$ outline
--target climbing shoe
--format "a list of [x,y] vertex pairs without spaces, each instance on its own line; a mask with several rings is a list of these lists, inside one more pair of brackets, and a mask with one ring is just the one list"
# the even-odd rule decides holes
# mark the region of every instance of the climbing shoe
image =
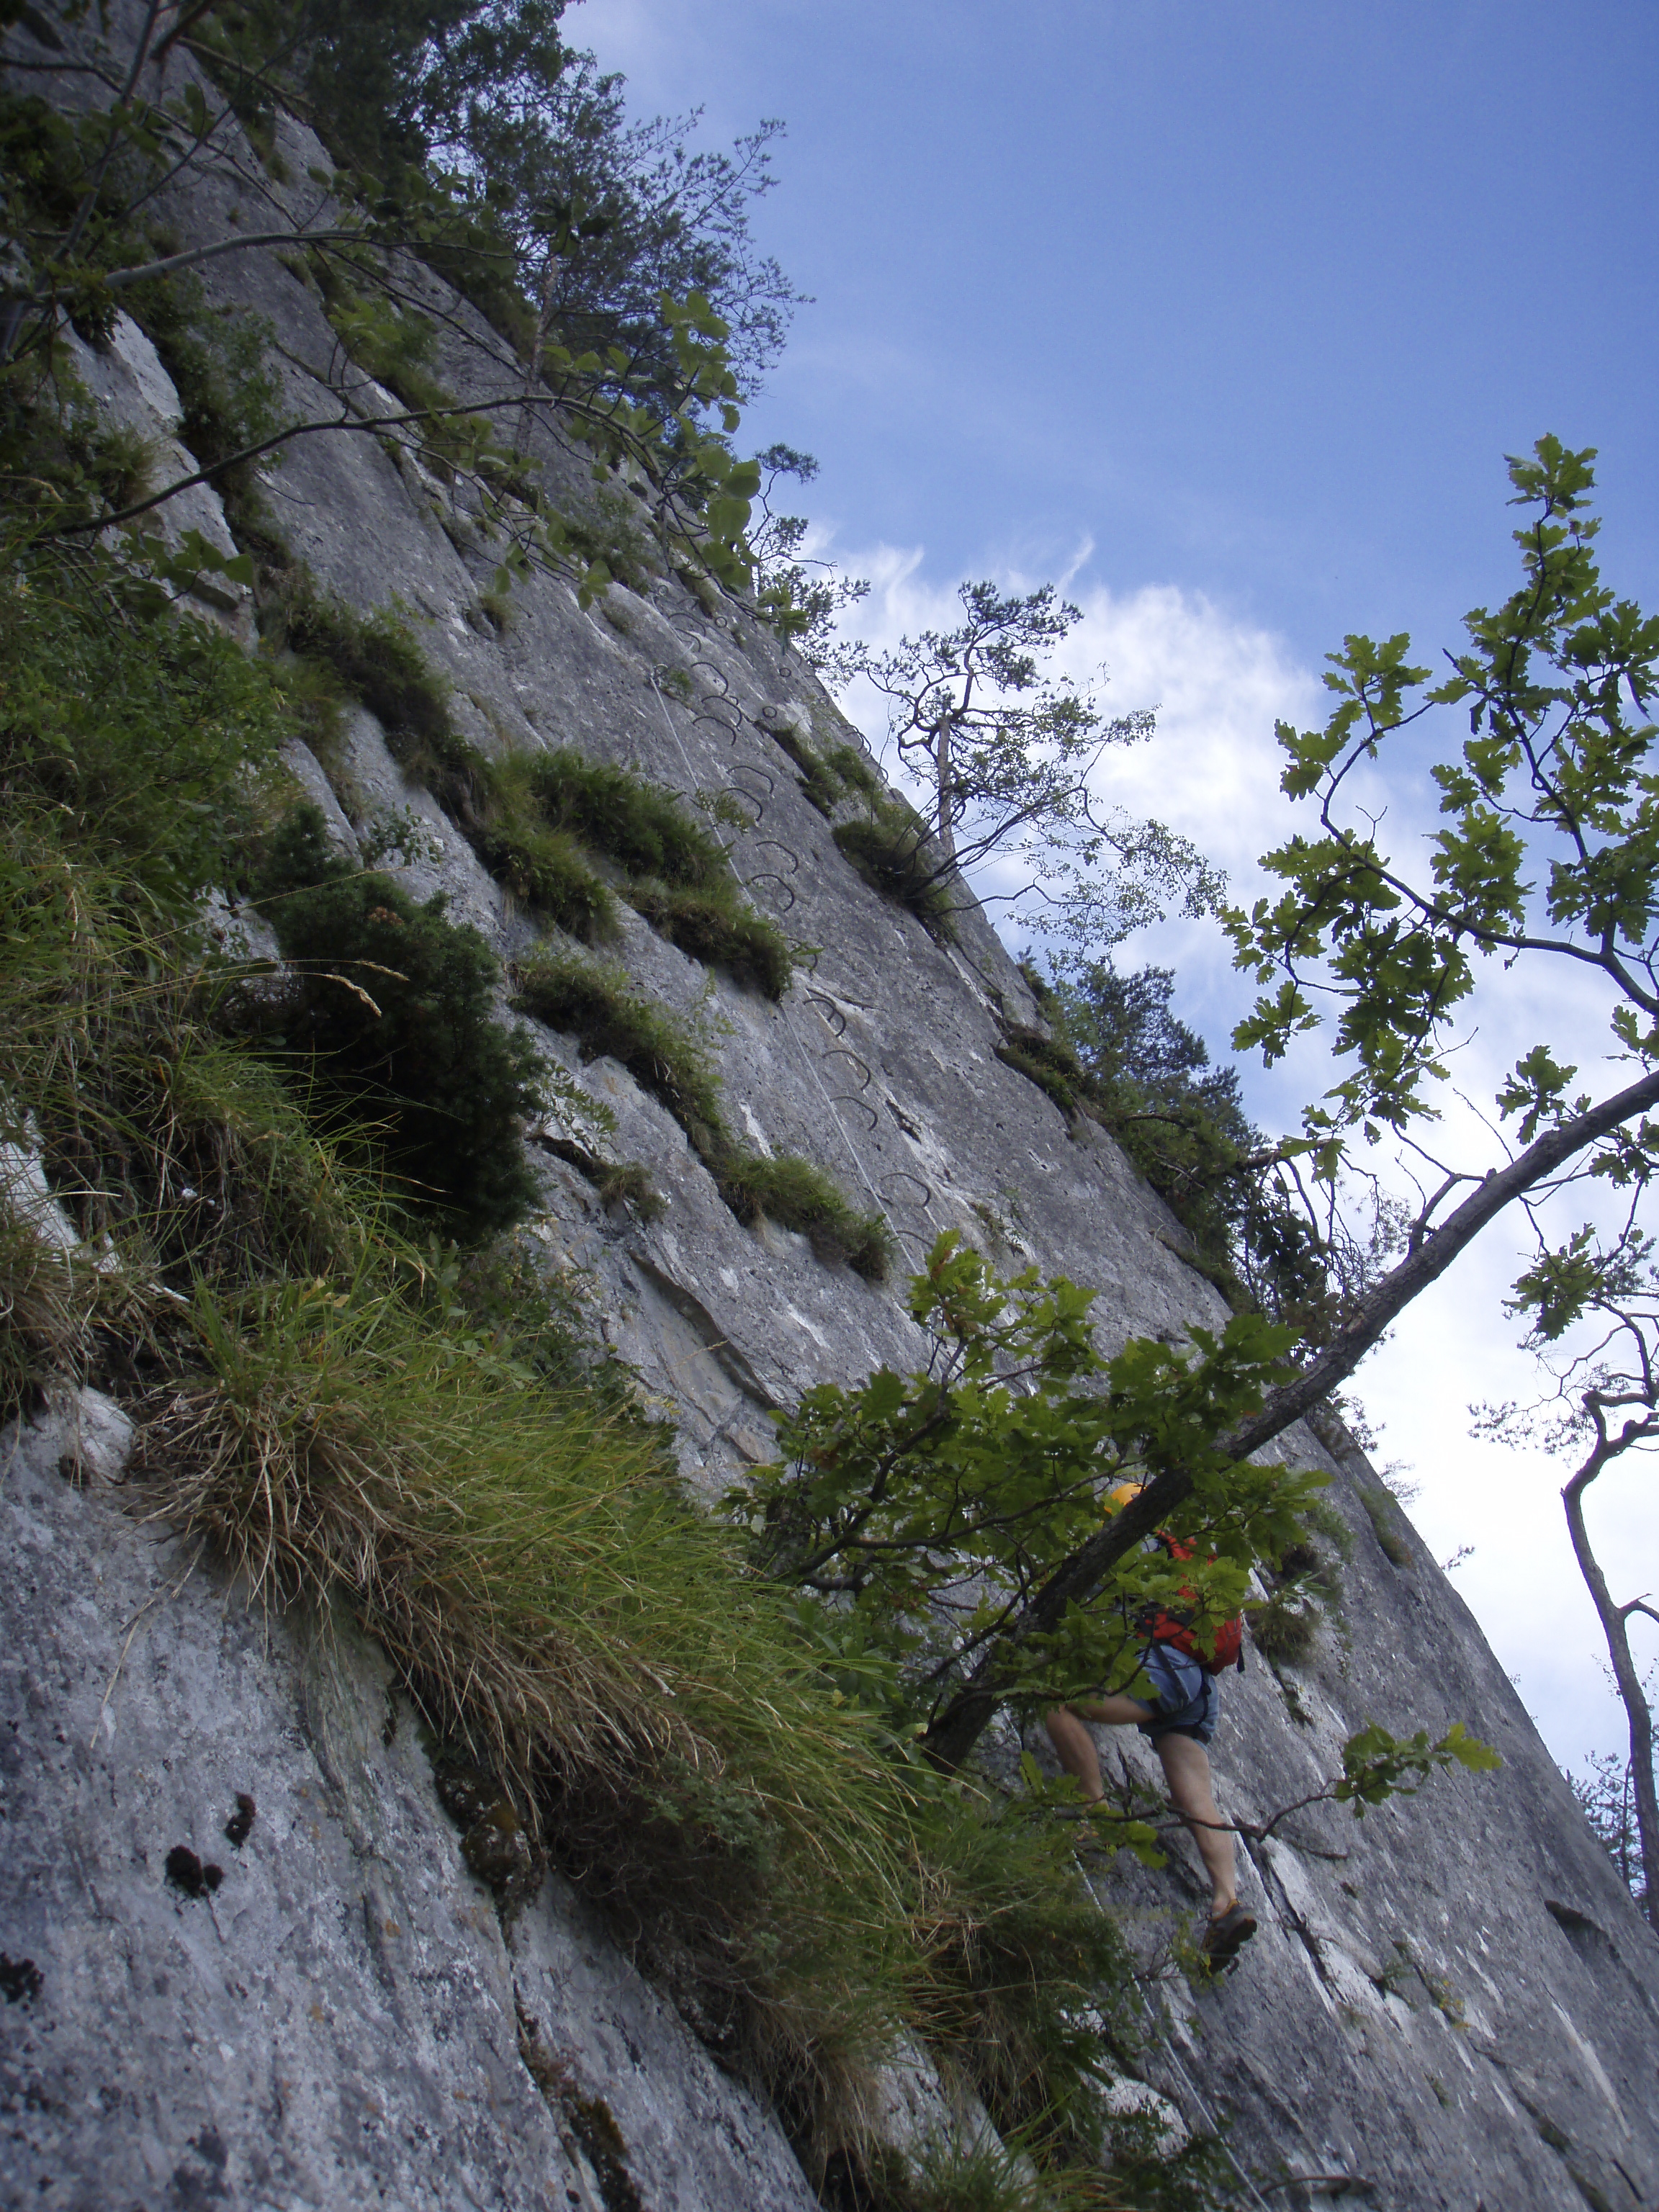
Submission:
[[1256,1932],[1257,1921],[1243,1905],[1236,1902],[1224,1914],[1210,1920],[1198,1947],[1211,1974],[1222,1972],[1231,1964],[1242,1946]]

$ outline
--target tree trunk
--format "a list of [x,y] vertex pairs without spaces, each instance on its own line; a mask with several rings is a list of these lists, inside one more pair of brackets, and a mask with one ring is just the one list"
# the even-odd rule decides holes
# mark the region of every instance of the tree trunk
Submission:
[[936,804],[936,837],[945,862],[955,862],[955,848],[950,806],[951,778],[952,772],[951,739],[953,725],[952,716],[947,712],[936,725],[933,753]]
[[[1508,1205],[1611,1131],[1659,1104],[1659,1069],[1607,1100],[1545,1133],[1504,1170],[1489,1173],[1464,1202],[1363,1298],[1340,1337],[1290,1382],[1268,1394],[1260,1411],[1221,1441],[1218,1449],[1237,1461],[1264,1447],[1345,1380],[1402,1310],[1449,1267],[1476,1235]],[[1161,1525],[1193,1490],[1190,1474],[1173,1468],[1158,1477],[1054,1571],[1002,1637],[991,1645],[922,1737],[922,1748],[934,1763],[948,1771],[960,1766],[988,1723],[1005,1691],[1012,1655],[1032,1636],[1054,1632],[1072,1604],[1084,1602],[1097,1590],[1111,1566]]]
[[1608,1461],[1624,1447],[1601,1435],[1589,1459],[1564,1488],[1562,1494],[1573,1549],[1602,1628],[1629,1730],[1631,1767],[1649,1921],[1659,1928],[1659,1797],[1656,1792],[1652,1717],[1630,1648],[1627,1626],[1628,1610],[1614,1604],[1588,1536],[1583,1505],[1584,1493]]

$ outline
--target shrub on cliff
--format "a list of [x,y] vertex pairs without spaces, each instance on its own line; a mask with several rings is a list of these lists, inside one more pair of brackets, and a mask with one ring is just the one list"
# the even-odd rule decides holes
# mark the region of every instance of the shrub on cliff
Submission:
[[386,877],[361,872],[329,851],[321,812],[309,805],[296,808],[270,842],[256,889],[293,970],[293,982],[270,1018],[268,1045],[302,1062],[323,1119],[335,1126],[374,1127],[388,1167],[414,1201],[437,1204],[477,1235],[504,1228],[534,1205],[538,1190],[521,1143],[522,1121],[538,1112],[544,1065],[524,1032],[503,1029],[493,1017],[500,963],[477,932],[447,920],[441,896],[418,905]]

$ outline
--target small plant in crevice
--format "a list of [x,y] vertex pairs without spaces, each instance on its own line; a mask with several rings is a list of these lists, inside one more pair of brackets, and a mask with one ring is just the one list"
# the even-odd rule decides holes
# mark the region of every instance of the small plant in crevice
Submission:
[[512,973],[514,1008],[580,1039],[582,1058],[613,1057],[678,1123],[699,1155],[707,1158],[717,1149],[724,1133],[719,1079],[705,1043],[669,1010],[629,990],[626,973],[618,968],[567,957],[539,956],[516,963]]
[[1086,1089],[1086,1076],[1076,1055],[1062,1040],[1026,1025],[1007,1024],[995,1050],[996,1057],[1044,1091],[1068,1118],[1083,1110],[1082,1096]]
[[890,1230],[880,1212],[864,1214],[851,1206],[833,1180],[800,1157],[738,1154],[727,1151],[712,1164],[722,1198],[739,1220],[752,1227],[767,1219],[807,1237],[817,1256],[829,1264],[843,1262],[866,1279],[878,1283],[887,1280],[895,1249]]
[[720,842],[675,795],[631,771],[589,759],[572,748],[560,748],[543,755],[518,754],[487,765],[483,777],[492,795],[512,788],[514,819],[532,825],[520,835],[563,838],[611,864],[623,874],[619,893],[662,937],[706,965],[724,967],[738,981],[777,1000],[787,988],[793,967],[789,945],[778,927],[744,900]]
[[528,772],[535,796],[552,826],[566,830],[613,862],[629,876],[707,890],[729,873],[725,848],[672,793],[629,770],[590,758],[568,746],[531,757]]
[[775,1002],[781,999],[793,976],[793,958],[789,945],[774,922],[726,892],[646,884],[631,884],[626,892],[629,902],[658,933],[685,954],[708,966],[722,966],[738,983],[756,989]]
[[476,771],[471,780],[478,804],[459,820],[465,835],[492,876],[532,912],[589,946],[613,939],[618,933],[617,903],[610,889],[593,870],[577,842],[562,831],[547,830],[538,818],[501,796],[512,787],[485,771]]
[[1399,1509],[1387,1492],[1361,1483],[1358,1493],[1381,1549],[1395,1568],[1407,1571],[1416,1565],[1413,1553],[1407,1540]]
[[657,1189],[649,1170],[640,1162],[609,1163],[574,1139],[543,1134],[536,1139],[538,1148],[573,1167],[591,1185],[605,1206],[621,1206],[647,1224],[663,1217],[667,1204]]
[[800,770],[799,781],[801,792],[819,813],[830,819],[836,806],[854,797],[866,799],[873,808],[882,802],[885,788],[878,772],[857,746],[848,741],[819,750],[810,744],[792,723],[764,723],[766,732]]
[[395,604],[363,616],[319,587],[307,569],[297,566],[266,574],[260,615],[267,635],[311,662],[323,664],[347,695],[360,701],[381,722],[388,749],[407,774],[421,783],[429,782],[440,767],[459,763],[468,750],[452,725],[449,684],[430,665],[419,647],[408,612]]
[[211,304],[198,276],[187,273],[140,282],[121,295],[122,305],[149,337],[178,393],[181,416],[179,436],[199,465],[218,469],[213,483],[238,537],[268,526],[259,471],[281,456],[238,462],[234,458],[275,434],[283,426],[281,385],[268,360],[277,333],[266,317]]
[[1252,1639],[1262,1656],[1275,1663],[1297,1664],[1309,1658],[1316,1648],[1320,1630],[1329,1622],[1341,1623],[1343,1562],[1352,1559],[1353,1535],[1340,1515],[1323,1500],[1316,1500],[1304,1512],[1304,1534],[1261,1569],[1269,1589],[1266,1601],[1249,1608]]

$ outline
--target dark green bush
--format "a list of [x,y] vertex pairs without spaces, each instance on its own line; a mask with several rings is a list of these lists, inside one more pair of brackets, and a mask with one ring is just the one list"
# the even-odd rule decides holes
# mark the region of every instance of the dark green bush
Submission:
[[850,1206],[835,1182],[808,1161],[791,1154],[765,1158],[726,1151],[713,1165],[722,1197],[739,1220],[750,1227],[768,1218],[784,1228],[806,1234],[817,1257],[830,1265],[843,1262],[870,1281],[886,1281],[893,1256],[893,1239],[881,1213],[862,1214]]
[[504,1030],[492,1016],[500,965],[478,932],[447,920],[441,896],[418,906],[387,877],[361,873],[329,852],[320,811],[308,805],[295,809],[271,842],[258,878],[258,896],[297,974],[291,992],[267,1024],[268,1038],[308,1069],[315,1104],[325,1126],[368,1125],[376,1131],[389,1170],[414,1201],[438,1205],[476,1236],[508,1225],[532,1207],[538,1194],[520,1139],[520,1120],[537,1112],[542,1063],[524,1032]]
[[948,884],[929,851],[927,828],[909,808],[896,802],[881,811],[836,827],[832,833],[836,844],[864,881],[880,896],[915,915],[937,941],[946,942],[952,937],[951,917],[955,903]]

